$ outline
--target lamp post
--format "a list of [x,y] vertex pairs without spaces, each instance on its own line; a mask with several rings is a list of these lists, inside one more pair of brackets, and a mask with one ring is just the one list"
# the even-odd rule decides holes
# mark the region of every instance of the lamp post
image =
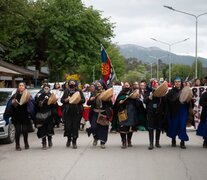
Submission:
[[168,51],[169,59],[169,84],[171,81],[171,46],[173,46],[174,45],[188,40],[190,38],[183,39],[185,40],[178,41],[171,43],[164,42],[156,39],[155,38],[151,38],[152,40],[163,44],[168,45],[169,49]]
[[207,13],[207,12],[197,15],[182,11],[178,10],[175,9],[169,6],[164,6],[164,7],[169,9],[173,11],[179,12],[184,14],[189,15],[195,18],[196,27],[195,40],[195,78],[199,77],[198,76],[198,69],[197,64],[198,64],[197,60],[198,62],[197,53],[197,44],[198,34],[197,36],[198,32],[198,18],[203,15],[206,15]]
[[159,57],[151,56],[152,55],[148,56],[154,59],[156,59],[157,63],[157,81],[159,77],[159,59],[161,59],[168,56],[163,56]]

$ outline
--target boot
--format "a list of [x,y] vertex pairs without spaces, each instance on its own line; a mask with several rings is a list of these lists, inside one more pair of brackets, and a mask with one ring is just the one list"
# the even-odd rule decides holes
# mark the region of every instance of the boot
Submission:
[[150,150],[152,150],[154,147],[153,143],[154,137],[154,131],[153,130],[149,130],[149,138],[150,144],[148,148]]
[[46,142],[46,137],[45,137],[43,138],[42,139],[42,149],[45,150],[47,149]]
[[105,149],[105,142],[102,142],[101,140],[101,149]]
[[156,141],[155,145],[157,148],[161,148],[161,145],[159,144],[160,136],[161,131],[160,130],[156,130]]
[[175,147],[176,147],[176,139],[174,137],[172,140],[172,145],[170,146]]
[[207,139],[204,139],[203,146],[203,148],[207,148]]
[[77,142],[76,144],[77,138],[73,138],[72,145],[73,145],[73,149],[77,149]]
[[132,132],[128,133],[127,134],[127,139],[128,147],[132,147],[131,139],[133,134]]
[[181,140],[180,144],[180,148],[185,149],[186,149],[185,142]]
[[94,137],[93,146],[96,146],[98,141],[98,139]]
[[91,128],[86,128],[86,131],[89,138],[91,134]]
[[122,141],[122,147],[120,148],[125,149],[127,148],[126,141],[126,134],[124,133],[120,133]]
[[25,142],[25,148],[26,150],[29,149],[29,145],[28,142]]
[[52,136],[48,136],[48,145],[50,149],[53,145],[52,140]]
[[16,151],[21,151],[21,149],[20,145],[16,144]]
[[66,143],[66,147],[70,147],[71,143],[71,137],[68,136],[68,139]]

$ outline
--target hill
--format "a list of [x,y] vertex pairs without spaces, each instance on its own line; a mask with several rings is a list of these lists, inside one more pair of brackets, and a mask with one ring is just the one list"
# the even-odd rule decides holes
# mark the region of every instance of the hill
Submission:
[[[155,63],[156,61],[156,59],[149,56],[158,57],[156,58],[162,57],[164,58],[160,58],[164,63],[168,64],[169,62],[169,52],[156,47],[150,47],[148,48],[133,44],[125,44],[123,45],[118,45],[118,47],[122,55],[126,58],[136,58],[139,60],[140,60],[145,63],[151,63],[151,62]],[[194,63],[195,59],[195,57],[191,56],[181,55],[177,55],[173,53],[170,53],[171,58],[171,62],[174,64],[178,64],[176,63],[189,65],[191,66]],[[201,61],[202,61],[204,67],[207,67],[207,59],[199,57],[198,59]]]

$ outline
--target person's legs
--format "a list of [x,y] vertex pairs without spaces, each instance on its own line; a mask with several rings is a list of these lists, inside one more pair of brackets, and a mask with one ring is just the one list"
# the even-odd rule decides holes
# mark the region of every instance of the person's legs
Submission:
[[154,130],[153,129],[149,129],[149,143],[150,141],[148,149],[151,150],[154,148],[153,142],[154,140]]
[[28,136],[28,125],[22,125],[22,131],[24,139],[25,149],[29,149]]
[[128,133],[127,134],[127,139],[128,147],[132,147],[132,142],[131,141],[133,133],[134,132],[130,132]]
[[16,149],[17,151],[21,151],[20,142],[21,129],[21,125],[17,124],[19,125],[15,125],[15,137]]
[[161,148],[160,142],[159,144],[160,138],[161,130],[157,129],[156,132],[156,140],[155,145],[157,148]]

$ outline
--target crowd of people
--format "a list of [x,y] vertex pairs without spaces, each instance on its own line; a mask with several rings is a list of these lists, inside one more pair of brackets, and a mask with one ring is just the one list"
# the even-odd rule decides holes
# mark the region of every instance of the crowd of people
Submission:
[[[160,136],[163,131],[171,139],[171,146],[176,147],[176,137],[180,138],[180,148],[185,149],[186,147],[185,142],[189,140],[186,129],[186,124],[194,125],[194,115],[192,110],[194,106],[194,102],[191,97],[183,101],[180,100],[181,93],[185,86],[197,86],[206,85],[196,78],[194,85],[188,81],[182,82],[181,78],[176,77],[173,82],[172,86],[168,84],[167,91],[157,96],[157,89],[162,86],[156,79],[152,79],[148,84],[144,81],[131,83],[127,82],[114,82],[112,87],[107,88],[104,82],[100,80],[90,84],[86,84],[80,89],[77,81],[72,79],[67,82],[61,87],[60,82],[55,82],[52,90],[49,84],[45,83],[34,99],[26,89],[26,85],[23,81],[19,83],[17,89],[8,102],[5,111],[4,118],[7,122],[10,117],[15,127],[15,143],[17,151],[21,151],[20,140],[21,133],[23,134],[25,149],[29,149],[28,134],[28,128],[32,118],[37,129],[37,136],[41,141],[43,150],[53,147],[52,137],[54,134],[54,127],[59,127],[62,122],[64,126],[64,137],[67,137],[66,146],[77,150],[77,140],[79,136],[79,130],[86,130],[86,134],[93,137],[93,146],[96,146],[100,140],[100,146],[103,150],[108,139],[109,127],[111,132],[116,132],[120,134],[121,144],[121,148],[125,149],[133,146],[132,141],[133,133],[138,130],[147,130],[149,137],[149,151],[155,148],[161,148],[160,141]],[[201,119],[196,134],[203,137],[203,147],[207,149],[207,91],[201,95],[199,103],[202,108]],[[115,95],[113,94],[113,86],[121,87],[120,91]],[[89,121],[90,127],[84,129],[85,121]]]

